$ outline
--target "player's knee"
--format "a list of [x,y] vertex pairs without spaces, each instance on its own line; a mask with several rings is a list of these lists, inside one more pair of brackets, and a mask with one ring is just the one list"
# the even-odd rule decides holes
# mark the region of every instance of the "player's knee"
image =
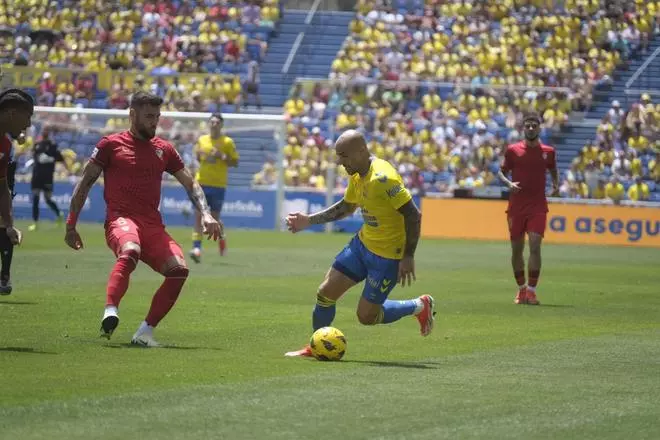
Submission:
[[530,234],[529,245],[530,253],[536,254],[540,254],[541,249],[542,237],[539,235],[534,234]]
[[529,250],[531,255],[535,255],[536,256],[541,254],[541,246],[539,241],[539,243],[535,243],[533,244],[530,242]]
[[127,242],[121,246],[120,253],[119,251],[119,256],[128,256],[135,259],[136,261],[139,260],[141,253],[141,248],[139,244],[134,242]]
[[123,266],[129,273],[135,269],[140,258],[140,247],[135,243],[126,243],[120,251],[118,255],[117,260],[123,262],[124,266]]

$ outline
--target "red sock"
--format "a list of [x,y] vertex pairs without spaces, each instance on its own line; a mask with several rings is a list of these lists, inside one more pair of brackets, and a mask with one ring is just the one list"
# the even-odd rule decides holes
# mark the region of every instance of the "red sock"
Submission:
[[153,297],[150,309],[145,320],[151,327],[156,327],[161,320],[165,317],[174,305],[188,276],[189,270],[185,267],[177,267],[172,269],[165,274],[166,277],[162,284]]
[[524,270],[520,271],[514,271],[514,277],[518,286],[524,286],[526,282],[525,278],[525,274]]
[[221,254],[224,254],[226,250],[226,240],[225,238],[221,238],[219,241],[219,249]]
[[130,275],[136,267],[138,256],[132,252],[127,252],[119,256],[111,272],[107,285],[106,305],[110,305],[118,307],[120,302],[128,288]]
[[540,274],[540,270],[529,270],[528,273],[529,287],[536,288]]

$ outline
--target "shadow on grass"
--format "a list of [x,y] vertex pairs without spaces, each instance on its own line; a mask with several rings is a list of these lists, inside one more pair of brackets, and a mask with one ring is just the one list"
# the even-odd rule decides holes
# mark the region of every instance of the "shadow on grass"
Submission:
[[59,353],[44,351],[40,350],[29,347],[0,347],[0,352],[14,352],[19,353],[38,354],[42,354],[55,355]]
[[4,300],[0,300],[0,304],[15,305],[35,305],[39,304],[37,302],[27,301],[20,301]]
[[[208,350],[223,351],[223,349],[215,347],[184,346],[180,345],[161,345],[163,346],[152,348],[153,349],[180,350]],[[133,349],[146,349],[150,347],[144,347],[139,345],[135,345],[130,343],[107,343],[102,346],[108,348],[120,349],[124,348]]]
[[413,369],[440,369],[440,365],[433,365],[429,362],[400,361],[381,361],[359,360],[342,360],[341,362],[362,364],[367,366],[378,367],[402,368]]

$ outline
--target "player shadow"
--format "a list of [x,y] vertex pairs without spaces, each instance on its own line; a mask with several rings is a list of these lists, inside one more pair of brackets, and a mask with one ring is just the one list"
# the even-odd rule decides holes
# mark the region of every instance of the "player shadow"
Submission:
[[381,361],[359,360],[342,360],[342,362],[362,364],[367,366],[380,367],[400,368],[415,369],[439,369],[439,366],[432,365],[428,362],[398,361]]
[[539,306],[539,307],[546,308],[544,307],[559,308],[573,308],[576,306],[569,304],[548,304],[544,303]]
[[12,352],[19,353],[40,354],[44,354],[55,355],[59,353],[39,350],[29,347],[0,347],[0,352]]
[[[179,350],[208,350],[223,351],[223,349],[215,347],[186,346],[178,345],[163,345],[153,349]],[[107,348],[122,349],[145,349],[149,347],[145,347],[136,345],[126,342],[122,343],[107,343],[102,346]]]
[[0,304],[15,305],[35,305],[39,304],[37,302],[27,301],[20,301],[4,300],[0,300]]

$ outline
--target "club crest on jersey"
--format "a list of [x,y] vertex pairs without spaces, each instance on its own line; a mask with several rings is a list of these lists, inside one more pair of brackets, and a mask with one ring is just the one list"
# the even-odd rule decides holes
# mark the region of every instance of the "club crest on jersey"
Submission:
[[547,160],[548,155],[547,152],[544,152],[542,155],[543,159],[546,160]]
[[91,158],[96,158],[97,155],[99,151],[98,148],[95,147],[91,155]]
[[155,153],[158,157],[158,158],[162,160],[163,156],[163,150],[159,149],[157,149],[156,148]]
[[3,157],[4,159],[5,154],[4,152],[0,152],[0,161]]

